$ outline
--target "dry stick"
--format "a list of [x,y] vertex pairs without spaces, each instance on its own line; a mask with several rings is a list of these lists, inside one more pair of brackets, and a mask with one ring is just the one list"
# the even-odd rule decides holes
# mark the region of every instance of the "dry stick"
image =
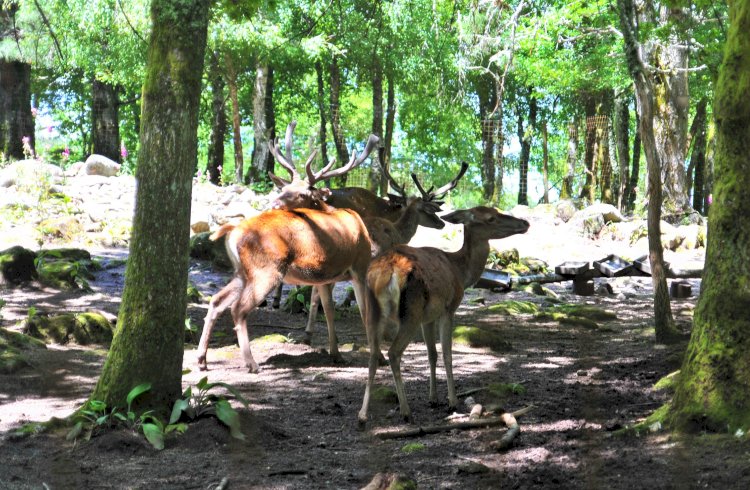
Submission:
[[229,479],[228,481],[228,477],[224,477],[220,482],[215,488],[214,490],[225,490],[227,486]]
[[[509,432],[514,431],[513,435],[508,440],[512,440],[520,430],[515,418],[525,414],[535,407],[531,405],[512,413],[505,413],[498,417],[493,417],[472,421],[467,421],[449,424],[421,427],[413,429],[405,429],[389,430],[375,433],[374,435],[380,439],[384,440],[419,436],[436,433],[449,431],[458,429],[462,430],[497,426],[504,425],[509,428]],[[507,439],[507,433],[503,438]]]

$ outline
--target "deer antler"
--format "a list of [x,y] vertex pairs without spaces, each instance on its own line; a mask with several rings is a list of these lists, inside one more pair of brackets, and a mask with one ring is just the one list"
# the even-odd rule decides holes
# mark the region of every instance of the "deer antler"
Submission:
[[310,167],[311,161],[306,164],[306,172],[308,176],[308,182],[311,187],[318,181],[325,180],[345,174],[362,163],[370,154],[379,142],[379,138],[371,133],[365,148],[359,158],[354,150],[348,163],[340,168],[334,170],[330,170],[336,159],[332,159],[324,168],[317,172],[313,172]]
[[442,198],[448,192],[456,187],[459,181],[467,171],[469,165],[465,162],[462,162],[461,168],[457,176],[447,184],[434,191],[433,192],[434,186],[430,187],[426,192],[414,173],[411,174],[412,179],[422,195],[424,201],[435,201]]
[[386,167],[382,165],[382,161],[380,165],[383,173],[389,182],[394,191],[398,193],[398,197],[406,199],[406,193],[403,185],[399,185],[398,183],[392,176]]
[[[269,141],[268,146],[269,150],[279,164],[283,167],[290,173],[292,180],[297,180],[301,178],[300,174],[294,166],[292,154],[293,138],[293,133],[297,123],[296,121],[292,121],[288,124],[285,136],[285,145],[286,155],[284,156],[281,154],[278,137],[274,141],[272,145]],[[286,184],[290,183],[285,181]]]

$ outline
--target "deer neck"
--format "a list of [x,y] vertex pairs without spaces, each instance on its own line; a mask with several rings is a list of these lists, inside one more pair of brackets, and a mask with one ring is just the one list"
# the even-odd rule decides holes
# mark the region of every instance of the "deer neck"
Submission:
[[489,241],[477,238],[472,232],[471,228],[464,226],[464,241],[461,249],[456,252],[448,254],[451,261],[457,268],[460,273],[463,280],[464,288],[470,287],[478,281],[485,267],[486,262],[490,250]]
[[416,233],[418,226],[419,216],[419,212],[416,205],[409,205],[404,211],[400,217],[394,222],[394,226],[400,234],[400,243],[408,243]]

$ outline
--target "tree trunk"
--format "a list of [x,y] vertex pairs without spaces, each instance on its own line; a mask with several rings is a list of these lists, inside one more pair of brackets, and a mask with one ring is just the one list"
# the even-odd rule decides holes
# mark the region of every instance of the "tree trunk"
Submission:
[[20,160],[26,158],[24,151],[24,138],[28,138],[27,145],[33,151],[35,147],[34,122],[31,110],[31,65],[23,62],[0,59],[0,151],[8,158]]
[[270,151],[268,147],[270,133],[267,118],[267,106],[266,101],[268,94],[267,94],[269,67],[267,62],[259,61],[256,67],[256,74],[253,95],[253,116],[254,146],[250,168],[248,170],[245,181],[248,183],[267,181],[269,178],[267,174],[267,164]]
[[547,122],[545,119],[542,123],[543,154],[543,160],[542,164],[543,168],[543,182],[544,190],[542,200],[543,203],[548,204],[549,202],[549,188],[548,165],[548,143]]
[[689,187],[693,187],[693,208],[700,213],[704,212],[704,192],[706,157],[706,146],[707,142],[706,131],[706,114],[707,98],[703,97],[699,102],[696,108],[696,112],[693,123],[695,126],[694,136],[692,140],[693,147],[689,167],[693,170],[688,172],[688,177],[694,174],[694,178],[690,180]]
[[612,164],[610,154],[610,129],[609,118],[606,118],[606,122],[597,127],[597,160],[599,161],[600,175],[599,181],[600,199],[602,203],[613,204],[615,203],[612,187]]
[[585,178],[584,183],[581,189],[580,198],[586,200],[590,203],[593,203],[595,199],[595,192],[597,185],[596,179],[597,175],[595,152],[596,144],[596,104],[592,101],[588,99],[585,108],[586,114],[584,158]]
[[528,128],[524,131],[523,122],[523,117],[519,110],[518,117],[518,136],[521,143],[521,151],[519,161],[519,183],[518,204],[523,205],[528,205],[528,174],[531,146],[534,127],[536,123],[537,107],[537,103],[536,98],[531,95],[531,89],[528,96],[529,108]]
[[[321,159],[324,165],[328,163],[327,144],[327,120],[325,104],[325,91],[323,71],[323,67],[321,61],[316,61],[315,65],[317,82],[317,102],[320,122],[319,133],[319,142],[321,150]],[[325,180],[325,185],[329,188],[331,184],[329,180]]]
[[[274,101],[274,87],[275,73],[273,65],[269,65],[268,70],[267,83],[265,93],[265,114],[268,138],[269,141],[274,141],[276,137],[276,125]],[[266,157],[265,175],[274,171],[275,159],[271,153],[269,152]]]
[[[688,124],[689,99],[688,88],[688,41],[677,36],[680,29],[673,29],[667,45],[649,44],[652,48],[647,54],[649,64],[654,67],[654,134],[661,164],[661,183],[664,198],[662,206],[666,214],[665,218],[673,215],[677,218],[690,210],[684,167]],[[678,26],[683,21],[684,11],[680,8],[672,8],[662,5],[659,12],[660,24]]]
[[712,201],[714,177],[714,166],[715,154],[716,138],[715,125],[712,120],[708,124],[707,134],[706,157],[705,172],[704,195],[704,202],[703,207],[704,215],[708,216]]
[[115,85],[94,79],[92,83],[92,135],[93,153],[105,156],[117,162],[121,161],[119,125],[119,108],[118,91]]
[[[338,63],[338,57],[334,55],[330,64],[330,96],[331,124],[333,135],[334,143],[339,164],[343,164],[349,161],[349,154],[341,126],[340,119],[340,73]],[[341,186],[346,185],[347,175],[345,172],[338,180]]]
[[628,199],[626,202],[626,211],[631,212],[634,210],[640,176],[641,137],[640,134],[640,116],[637,109],[637,105],[636,103],[635,116],[636,129],[633,140],[633,153],[630,176],[627,193]]
[[225,85],[223,76],[221,72],[218,52],[214,52],[210,59],[209,75],[210,79],[212,94],[212,110],[211,131],[209,140],[207,169],[210,182],[216,185],[220,185],[224,161],[224,146],[227,130],[227,121],[225,99]]
[[629,140],[630,115],[628,106],[629,104],[629,97],[621,96],[615,100],[615,113],[614,128],[615,140],[619,170],[619,184],[617,206],[621,212],[625,210],[630,199],[629,193],[630,189],[629,185],[630,177],[629,169],[630,165]]
[[495,159],[495,151],[497,131],[497,127],[499,123],[499,114],[495,111],[497,104],[496,91],[494,78],[486,75],[480,78],[477,83],[477,94],[479,102],[482,149],[482,157],[481,164],[483,199],[487,202],[492,202],[496,194],[495,183],[496,172]]
[[562,199],[571,199],[573,195],[573,185],[575,178],[575,169],[578,156],[578,147],[579,143],[578,132],[578,123],[574,121],[569,123],[568,124],[568,138],[566,162],[567,164],[567,172],[563,179],[560,197]]
[[715,93],[714,115],[716,123],[716,144],[714,202],[709,214],[708,246],[700,297],[695,311],[692,334],[683,363],[669,417],[674,427],[689,430],[709,430],[725,433],[750,427],[750,344],[750,317],[747,313],[750,306],[750,257],[747,253],[747,245],[750,234],[750,175],[747,171],[748,154],[750,150],[750,102],[746,95],[750,89],[750,0],[730,2],[730,25],[724,56]]
[[137,401],[137,410],[154,409],[161,415],[168,415],[172,402],[182,394],[181,383],[188,269],[189,224],[193,170],[197,160],[197,133],[199,104],[210,0],[153,0],[151,4],[152,29],[149,42],[146,76],[143,87],[141,145],[138,157],[137,173],[138,187],[126,279],[116,332],[101,375],[91,398],[101,400],[109,407],[124,407],[127,393],[138,384],[150,382],[153,389]]
[[[386,170],[390,173],[391,165],[391,153],[395,121],[396,108],[395,95],[395,82],[392,72],[387,72],[387,81],[388,85],[386,106],[387,104],[385,127],[384,150],[384,157],[381,163]],[[381,195],[386,196],[388,189],[388,180],[385,175],[381,175]]]
[[373,58],[372,85],[372,102],[373,106],[372,127],[372,134],[376,135],[379,139],[378,151],[374,151],[371,155],[371,165],[367,182],[367,188],[371,191],[376,193],[381,186],[380,183],[383,176],[380,169],[383,164],[382,161],[384,155],[383,136],[384,115],[383,108],[383,69],[376,52]]
[[225,56],[227,77],[227,83],[229,88],[232,116],[232,127],[234,154],[235,170],[235,183],[239,184],[243,184],[244,161],[241,134],[241,124],[238,94],[237,73],[231,55],[227,53]]
[[664,266],[660,224],[661,218],[662,189],[660,180],[661,176],[661,163],[654,132],[654,95],[651,74],[646,73],[644,65],[639,53],[641,49],[637,35],[634,0],[618,0],[621,29],[623,33],[625,55],[628,63],[628,67],[635,84],[637,106],[640,117],[639,129],[647,162],[648,182],[648,211],[647,215],[648,229],[649,256],[654,292],[654,316],[656,339],[659,342],[671,341],[677,336],[678,332],[674,324]]

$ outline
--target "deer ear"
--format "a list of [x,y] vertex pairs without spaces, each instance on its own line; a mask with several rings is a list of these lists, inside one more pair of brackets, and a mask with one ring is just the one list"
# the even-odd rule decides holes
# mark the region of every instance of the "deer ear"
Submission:
[[323,189],[319,189],[320,194],[323,201],[327,201],[330,198],[331,194],[331,190],[328,188],[321,188]]
[[268,174],[273,183],[277,186],[277,188],[281,189],[290,183],[290,181],[287,181],[275,175],[273,172],[269,171]]
[[473,214],[468,210],[459,210],[440,217],[445,221],[455,224],[465,224],[469,223],[473,221]]

